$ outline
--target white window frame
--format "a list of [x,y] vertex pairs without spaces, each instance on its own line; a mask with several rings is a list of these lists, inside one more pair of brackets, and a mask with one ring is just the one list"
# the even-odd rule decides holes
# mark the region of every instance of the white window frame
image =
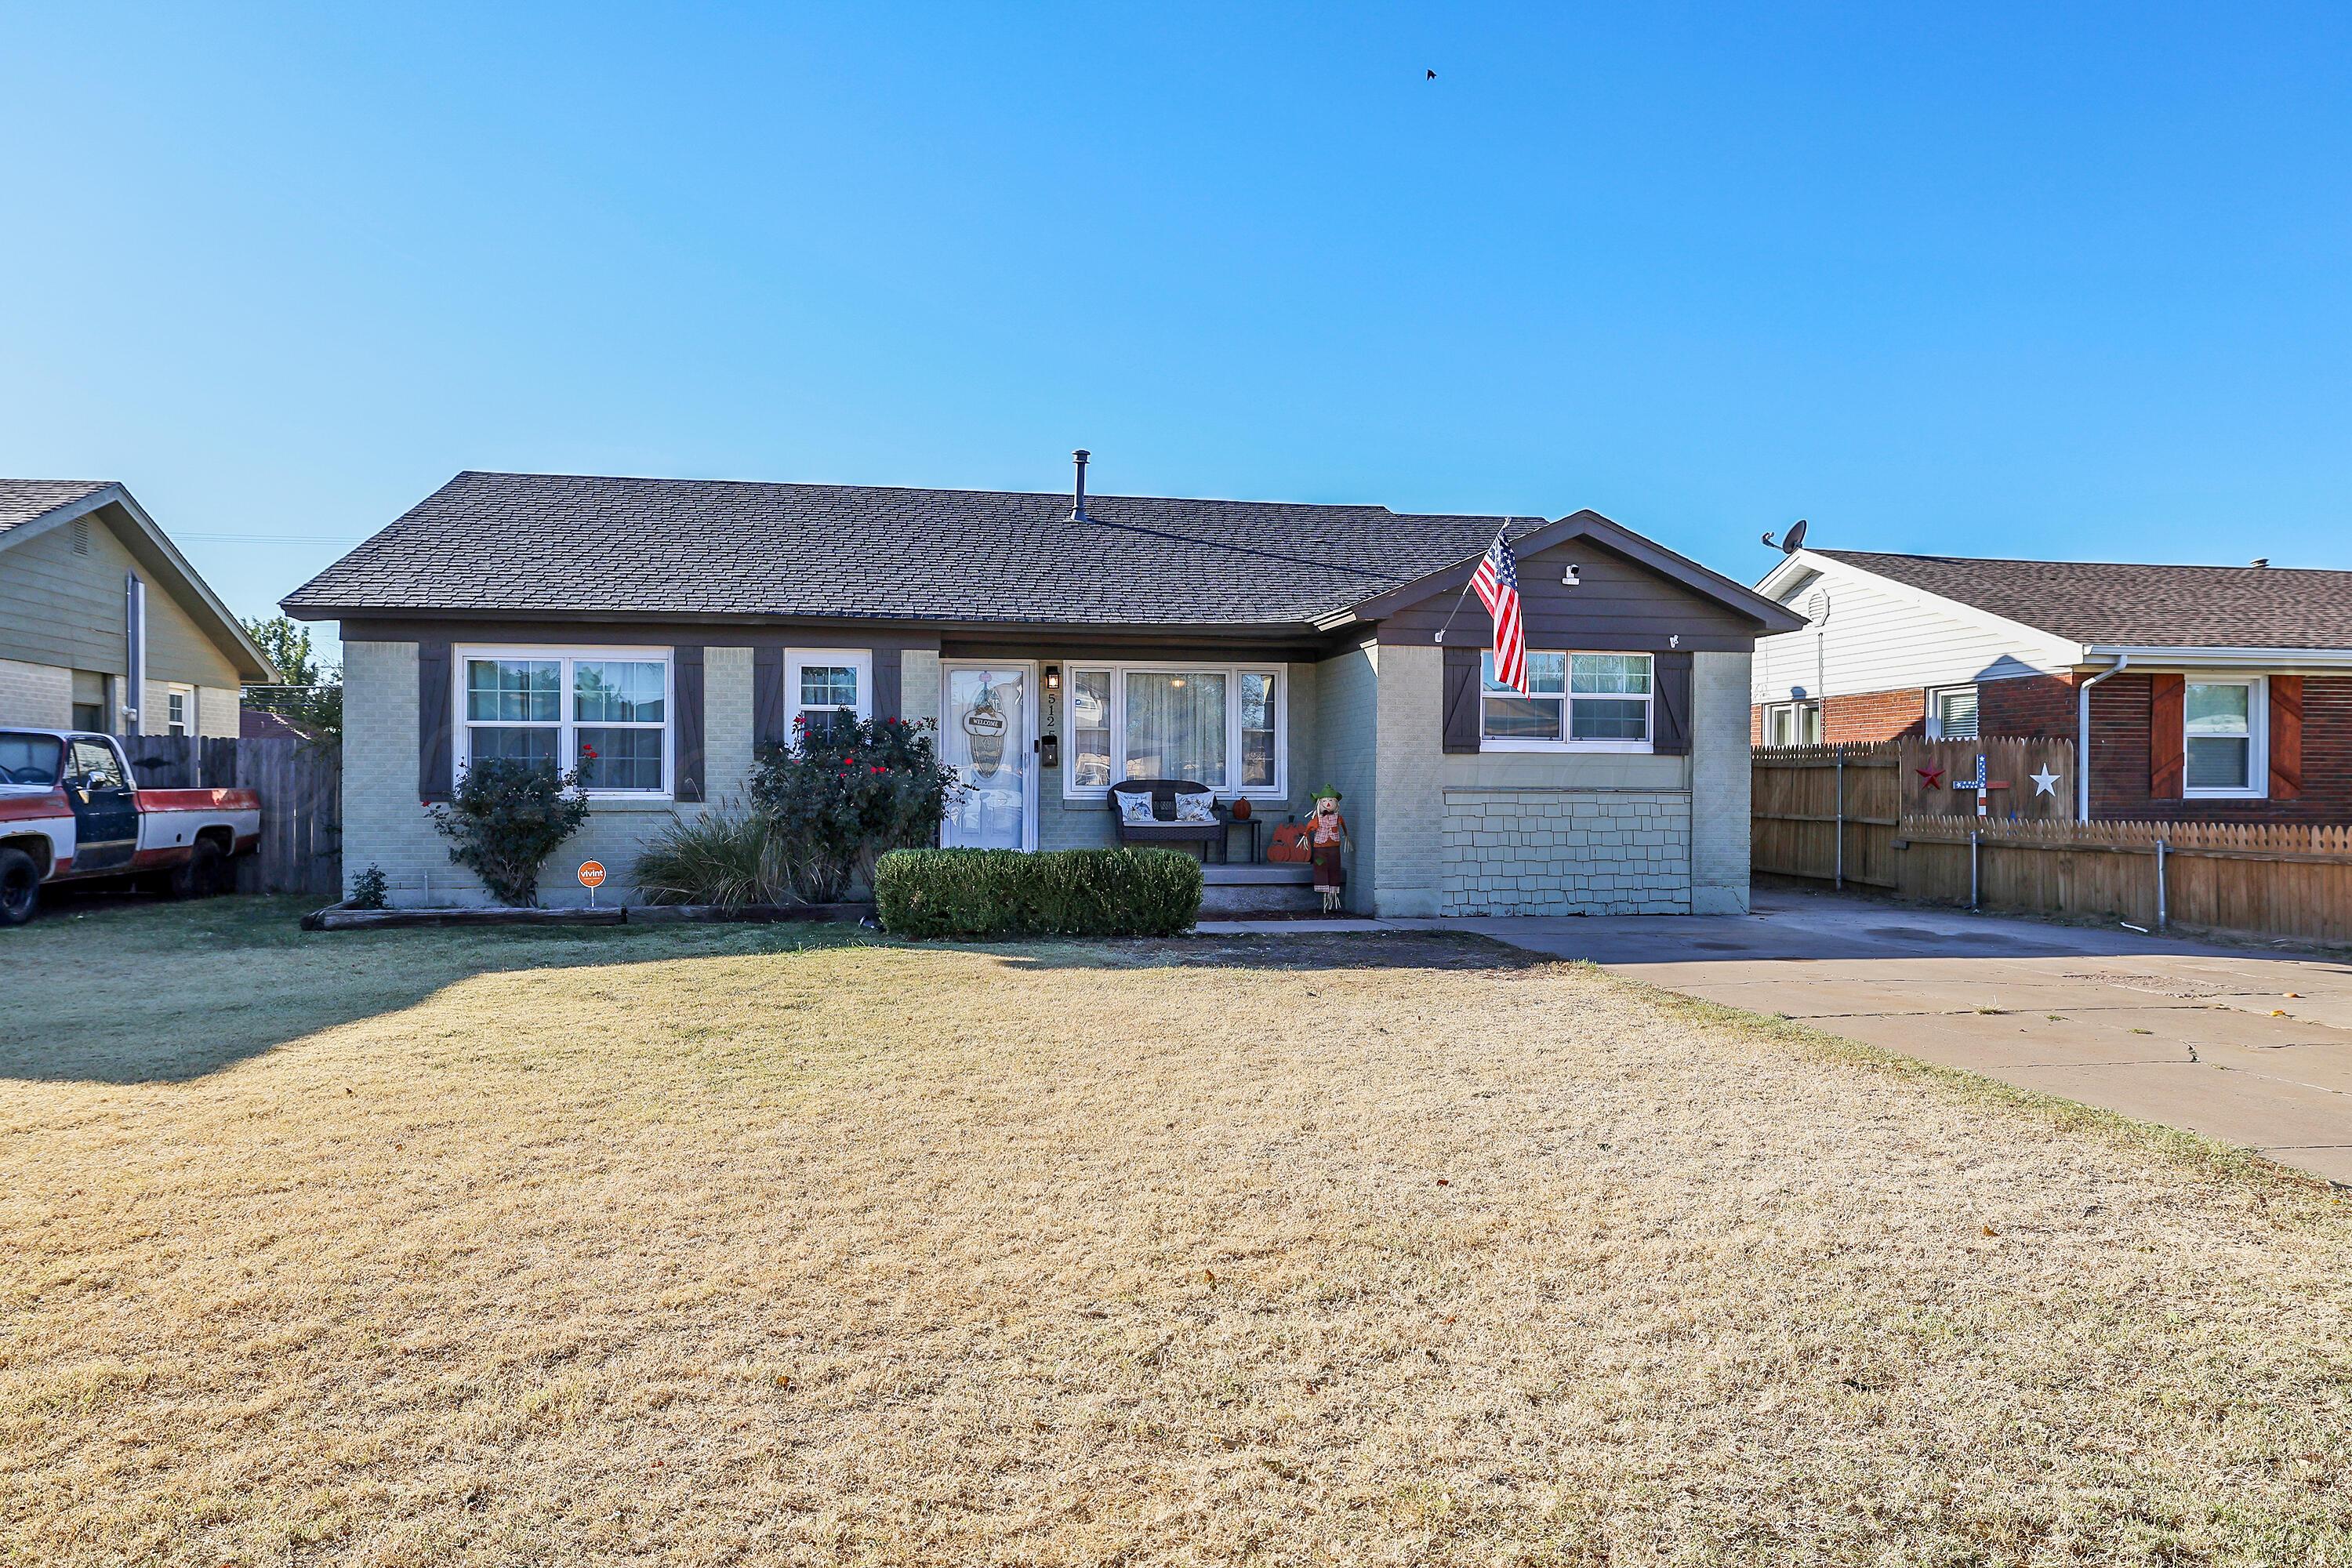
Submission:
[[[2260,676],[2214,676],[2201,679],[2192,673],[2185,678],[2181,694],[2183,703],[2181,770],[2182,795],[2184,799],[2268,799],[2269,759],[2267,730],[2267,678]],[[2248,784],[2242,787],[2191,787],[2189,783],[2187,746],[2191,737],[2187,728],[2186,706],[2189,686],[2241,686],[2248,690]]]
[[[167,683],[164,688],[164,734],[169,735],[194,736],[202,732],[198,717],[196,688],[184,683]],[[171,714],[171,704],[173,698],[181,699],[183,717],[174,730]]]
[[809,711],[838,712],[837,704],[814,710],[803,704],[801,677],[804,667],[848,667],[856,672],[858,700],[851,710],[861,720],[871,719],[873,703],[873,655],[871,649],[797,647],[785,649],[785,690],[788,734],[799,734],[798,720]]
[[[470,765],[471,736],[474,728],[541,727],[558,731],[557,760],[560,771],[569,772],[578,764],[578,729],[617,727],[595,723],[583,725],[574,718],[574,668],[577,662],[606,660],[658,661],[664,666],[664,720],[662,723],[662,784],[658,790],[598,788],[583,791],[591,800],[668,801],[675,799],[677,716],[675,649],[667,646],[578,646],[479,645],[452,648],[452,747],[455,775],[461,777]],[[470,660],[560,660],[558,721],[552,725],[525,725],[516,721],[470,721],[467,708],[467,669]]]
[[[1109,678],[1109,725],[1112,784],[1125,778],[1126,678],[1129,673],[1222,675],[1227,681],[1226,731],[1227,784],[1213,791],[1218,799],[1229,802],[1244,795],[1259,801],[1288,799],[1287,668],[1279,662],[1220,664],[1187,661],[1122,662],[1064,658],[1062,688],[1056,709],[1063,754],[1061,770],[1063,799],[1107,804],[1108,784],[1081,786],[1076,783],[1076,677],[1079,672],[1107,672]],[[1271,784],[1235,784],[1229,776],[1238,772],[1242,755],[1240,678],[1245,674],[1269,675],[1274,680],[1274,779]]]
[[[1563,691],[1556,695],[1561,705],[1561,738],[1558,740],[1486,736],[1484,729],[1486,699],[1496,694],[1486,690],[1484,676],[1486,658],[1491,657],[1491,650],[1482,650],[1478,697],[1481,752],[1653,753],[1655,749],[1656,729],[1657,668],[1655,654],[1632,650],[1528,648],[1528,655],[1558,655],[1563,658]],[[1639,657],[1651,661],[1650,690],[1640,699],[1645,703],[1645,738],[1642,740],[1575,740],[1569,738],[1572,730],[1573,658],[1579,655],[1612,658]],[[1586,693],[1586,697],[1598,700],[1634,700],[1633,694]],[[1545,693],[1537,700],[1550,700],[1555,694]]]
[[[1926,737],[1931,739],[1956,738],[1975,739],[1981,738],[1982,726],[1981,709],[1981,687],[1974,682],[1928,689],[1924,730]],[[1978,701],[1978,735],[1971,737],[1947,737],[1944,732],[1942,719],[1942,700],[1963,692],[1974,694]]]
[[[1793,721],[1797,716],[1808,710],[1820,714],[1820,703],[1815,700],[1803,699],[1764,703],[1761,745],[1790,745],[1818,744],[1820,741],[1807,742],[1801,740],[1781,742],[1771,739],[1775,721],[1783,714],[1791,718],[1791,730],[1802,727]],[[1815,726],[1817,737],[1820,731],[1818,717]]]

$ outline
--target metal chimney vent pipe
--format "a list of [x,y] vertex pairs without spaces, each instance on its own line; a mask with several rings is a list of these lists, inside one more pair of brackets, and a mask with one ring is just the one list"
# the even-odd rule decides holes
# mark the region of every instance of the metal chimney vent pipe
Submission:
[[1074,506],[1071,515],[1072,520],[1081,521],[1089,521],[1086,509],[1086,489],[1087,470],[1090,457],[1087,449],[1076,449],[1073,454],[1075,468]]

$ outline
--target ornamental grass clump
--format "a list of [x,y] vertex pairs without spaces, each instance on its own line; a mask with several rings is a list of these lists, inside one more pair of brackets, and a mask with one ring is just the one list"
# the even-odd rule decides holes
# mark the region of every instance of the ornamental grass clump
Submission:
[[539,870],[548,857],[581,827],[589,811],[577,772],[559,773],[551,763],[486,758],[473,763],[457,781],[450,802],[431,807],[430,817],[436,831],[453,840],[450,860],[475,872],[493,896],[507,906],[536,907]]
[[843,712],[797,718],[791,743],[760,747],[749,788],[753,804],[769,822],[796,875],[802,895],[813,902],[838,901],[857,883],[869,883],[877,858],[895,848],[932,844],[945,813],[965,787],[939,756],[929,721],[911,722],[896,718],[866,719]]
[[635,863],[632,879],[643,902],[657,904],[700,904],[727,908],[793,902],[798,896],[798,873],[783,837],[768,814],[741,801],[727,801],[691,817],[677,816],[653,837]]

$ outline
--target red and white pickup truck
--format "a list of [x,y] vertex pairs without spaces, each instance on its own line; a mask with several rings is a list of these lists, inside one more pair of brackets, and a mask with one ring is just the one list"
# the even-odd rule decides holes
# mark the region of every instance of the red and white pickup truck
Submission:
[[0,728],[0,926],[17,925],[32,918],[44,883],[128,877],[153,877],[177,894],[197,897],[226,889],[231,857],[257,848],[261,803],[250,789],[140,789],[124,753],[112,736],[80,731]]

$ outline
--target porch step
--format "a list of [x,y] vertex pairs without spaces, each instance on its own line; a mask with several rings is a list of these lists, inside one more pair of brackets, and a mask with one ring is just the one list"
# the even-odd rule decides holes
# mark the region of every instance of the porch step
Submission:
[[1209,863],[1202,868],[1203,882],[1208,885],[1312,885],[1312,867],[1303,863],[1239,864]]
[[1260,866],[1211,866],[1204,868],[1201,917],[1210,919],[1318,913],[1321,900],[1311,886],[1311,868],[1293,864]]

